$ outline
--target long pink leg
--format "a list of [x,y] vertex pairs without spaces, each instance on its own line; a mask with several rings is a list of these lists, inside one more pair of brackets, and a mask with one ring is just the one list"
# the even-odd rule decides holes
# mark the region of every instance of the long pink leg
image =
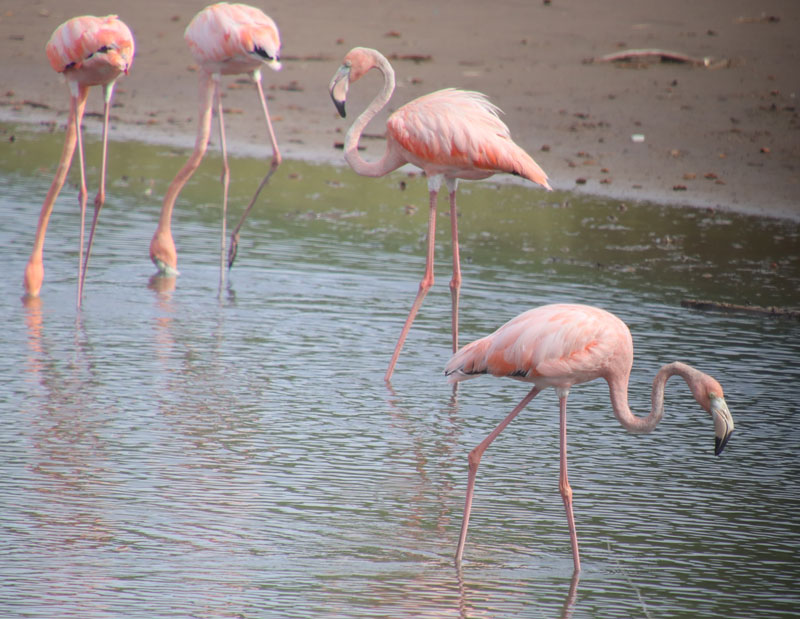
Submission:
[[86,254],[83,264],[83,270],[81,278],[81,289],[79,292],[79,298],[82,298],[82,288],[85,283],[86,275],[89,261],[93,244],[93,240],[100,211],[103,206],[105,198],[105,184],[107,164],[107,148],[110,102],[114,84],[113,82],[104,86],[104,121],[103,126],[101,170],[98,192],[95,198],[93,219],[88,242]]
[[481,458],[484,452],[502,431],[542,389],[534,387],[500,424],[477,446],[471,451],[468,457],[469,468],[466,498],[459,541],[455,559],[456,565],[460,565],[462,559],[469,521],[476,477]]
[[384,378],[388,382],[391,378],[398,358],[415,317],[427,293],[434,283],[433,265],[434,261],[436,210],[438,187],[436,190],[430,189],[429,194],[430,206],[429,211],[428,234],[428,242],[425,273],[423,278],[420,282],[418,292],[401,332]]
[[43,279],[43,249],[46,235],[46,231],[55,201],[65,182],[74,154],[77,142],[76,124],[75,119],[81,104],[79,96],[71,95],[69,116],[66,127],[65,140],[61,155],[55,175],[41,208],[32,251],[24,273],[24,287],[27,296],[35,297],[39,295]]
[[219,287],[219,291],[221,295],[224,284],[225,276],[225,260],[226,252],[228,195],[229,191],[230,171],[227,155],[226,136],[225,132],[222,99],[219,78],[216,79],[216,93],[217,109],[223,164],[221,179],[223,187],[222,221],[221,228],[220,272]]
[[85,218],[88,192],[86,184],[85,171],[85,164],[82,137],[82,120],[88,95],[88,87],[82,86],[75,86],[78,90],[79,103],[76,110],[75,125],[80,173],[81,178],[78,197],[81,211],[80,222],[80,248],[78,260],[78,274],[77,307],[80,308],[81,304],[81,296],[83,285],[83,276],[84,238]]
[[450,287],[452,300],[452,339],[453,353],[458,350],[459,297],[461,282],[461,277],[458,236],[456,197],[455,184],[449,194],[450,200],[451,230],[452,236],[453,268],[453,275],[450,283]]
[[572,549],[575,572],[581,572],[578,542],[572,504],[572,490],[568,480],[567,453],[567,436],[566,417],[567,391],[565,390],[559,394],[560,416],[560,474],[559,487],[563,500],[567,517]]
[[262,190],[266,185],[282,161],[270,116],[268,110],[261,82],[261,76],[260,71],[254,71],[252,78],[257,88],[269,135],[272,147],[272,159],[269,170],[259,185],[251,200],[248,204],[232,234],[228,254],[228,268],[231,268],[235,260],[238,248],[239,236],[240,230],[245,220],[249,214]]

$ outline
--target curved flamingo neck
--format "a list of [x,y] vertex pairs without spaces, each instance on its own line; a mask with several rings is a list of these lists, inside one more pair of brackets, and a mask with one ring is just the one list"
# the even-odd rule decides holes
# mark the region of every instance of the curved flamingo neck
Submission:
[[346,133],[344,145],[344,155],[347,162],[354,171],[362,176],[377,177],[382,176],[398,168],[406,162],[395,154],[387,143],[387,148],[380,160],[373,162],[368,162],[361,157],[358,150],[358,145],[363,131],[368,124],[388,102],[392,95],[395,88],[395,74],[391,65],[385,57],[377,53],[372,55],[374,63],[373,67],[378,69],[384,77],[384,83],[382,89],[369,105],[356,119]]
[[633,433],[648,433],[654,430],[663,417],[664,407],[664,393],[667,380],[673,375],[677,375],[683,378],[694,394],[697,383],[703,375],[700,371],[680,362],[676,362],[662,366],[653,381],[651,400],[651,411],[646,417],[639,417],[632,412],[628,404],[628,372],[621,376],[609,379],[610,398],[615,416],[623,427]]

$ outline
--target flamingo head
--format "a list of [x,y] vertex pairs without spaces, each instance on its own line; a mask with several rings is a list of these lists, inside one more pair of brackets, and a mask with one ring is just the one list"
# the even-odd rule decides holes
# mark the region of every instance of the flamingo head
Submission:
[[702,408],[711,414],[715,429],[715,455],[720,455],[728,441],[734,429],[734,422],[725,400],[722,387],[719,382],[712,377],[696,370],[696,378],[689,383],[693,394],[695,398]]
[[720,455],[728,441],[734,429],[734,422],[730,412],[722,394],[720,386],[719,395],[711,391],[708,396],[709,400],[709,410],[713,418],[715,430],[715,455]]
[[151,241],[150,248],[150,257],[160,273],[164,275],[174,276],[179,274],[177,267],[177,254],[173,238],[169,229],[163,229],[159,226]]
[[356,47],[346,54],[342,64],[332,78],[329,87],[331,97],[341,117],[346,117],[345,104],[349,85],[362,77],[371,69],[378,65],[377,52],[368,48]]

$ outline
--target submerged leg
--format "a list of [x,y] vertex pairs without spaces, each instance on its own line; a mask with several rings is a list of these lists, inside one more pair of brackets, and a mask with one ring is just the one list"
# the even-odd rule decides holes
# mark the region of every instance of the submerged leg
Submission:
[[534,387],[500,424],[477,446],[470,453],[468,459],[469,464],[467,488],[464,511],[460,535],[455,560],[457,566],[461,563],[467,533],[476,477],[481,458],[484,452],[502,431],[540,391],[539,387]]
[[235,260],[238,247],[240,229],[256,201],[260,193],[280,164],[282,159],[279,150],[268,109],[261,82],[261,76],[260,71],[254,71],[252,78],[257,88],[268,131],[273,153],[270,167],[267,173],[260,183],[255,193],[249,202],[231,236],[231,242],[228,253],[228,268],[231,268]]
[[388,368],[384,377],[384,381],[389,381],[392,375],[401,350],[416,315],[427,293],[432,286],[434,281],[433,267],[434,257],[435,237],[436,205],[439,186],[434,180],[429,179],[429,196],[430,204],[428,228],[427,248],[425,274],[420,282],[418,292],[401,332]]
[[572,504],[572,490],[568,480],[567,459],[566,411],[568,390],[559,390],[560,420],[560,473],[559,488],[564,504],[567,517],[572,549],[574,564],[574,572],[580,572],[580,561],[578,543]]

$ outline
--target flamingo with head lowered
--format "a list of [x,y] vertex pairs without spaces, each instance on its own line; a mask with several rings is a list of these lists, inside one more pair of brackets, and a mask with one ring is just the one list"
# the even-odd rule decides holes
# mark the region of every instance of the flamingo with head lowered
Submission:
[[508,377],[533,384],[533,388],[494,430],[470,452],[467,491],[461,530],[455,561],[460,565],[465,544],[478,467],[483,453],[501,432],[540,391],[551,386],[557,391],[560,407],[560,490],[565,507],[570,534],[575,572],[580,572],[579,548],[572,506],[572,493],[567,474],[566,413],[567,397],[571,386],[600,378],[607,380],[614,415],[623,427],[634,433],[650,433],[663,418],[665,385],[670,376],[678,375],[686,382],[699,405],[713,420],[715,431],[715,455],[721,454],[734,429],[734,423],[725,401],[721,385],[712,377],[684,363],[674,362],[663,366],[653,380],[651,413],[643,418],[633,414],[628,405],[628,384],[633,361],[633,344],[629,329],[623,321],[605,310],[585,305],[555,304],[532,309],[514,318],[488,336],[466,345],[453,356],[445,367],[445,373],[453,383],[485,374]]
[[412,323],[428,291],[433,285],[433,261],[437,196],[443,180],[449,192],[453,254],[453,274],[450,284],[452,303],[452,340],[454,353],[458,346],[458,308],[461,279],[457,226],[456,188],[458,179],[478,180],[487,178],[497,173],[508,173],[524,177],[550,190],[547,176],[538,164],[511,139],[509,129],[498,116],[499,110],[482,93],[453,89],[440,90],[411,101],[394,112],[387,121],[387,140],[385,153],[378,161],[366,162],[358,152],[358,142],[363,131],[369,122],[388,102],[395,88],[395,73],[388,60],[379,52],[371,48],[356,47],[346,54],[343,63],[329,83],[331,96],[341,116],[345,117],[345,103],[349,86],[374,68],[383,73],[384,85],[380,92],[345,134],[344,157],[356,174],[373,177],[383,176],[408,163],[421,168],[427,176],[430,202],[426,267],[417,295],[402,330],[384,378],[389,381]]
[[[80,168],[79,202],[81,211],[77,306],[81,305],[84,282],[97,220],[105,199],[105,183],[110,102],[116,80],[123,74],[127,74],[133,61],[135,45],[131,30],[115,15],[100,17],[87,15],[69,19],[54,31],[44,50],[53,69],[64,76],[70,90],[70,109],[63,149],[55,176],[41,208],[32,252],[24,273],[24,285],[26,296],[35,298],[39,295],[44,278],[43,253],[46,231],[55,201],[63,186],[77,146]],[[84,259],[84,231],[87,194],[82,136],[82,121],[89,91],[92,86],[102,86],[104,101],[102,160],[98,193],[94,201],[95,209],[87,250]]]
[[200,165],[208,146],[211,130],[212,110],[216,101],[223,161],[222,182],[223,186],[222,225],[220,258],[220,291],[225,279],[227,199],[230,175],[228,163],[220,82],[223,75],[249,74],[256,87],[272,148],[272,160],[269,168],[243,213],[232,235],[227,255],[227,269],[231,267],[236,257],[240,229],[262,190],[282,161],[261,82],[261,68],[267,66],[276,71],[281,69],[279,58],[281,42],[276,22],[259,9],[243,4],[220,2],[209,6],[197,13],[185,30],[185,39],[194,58],[200,66],[200,99],[197,134],[192,154],[170,184],[164,197],[159,222],[150,243],[150,257],[160,273],[167,275],[177,275],[177,253],[171,229],[172,213],[179,193]]

